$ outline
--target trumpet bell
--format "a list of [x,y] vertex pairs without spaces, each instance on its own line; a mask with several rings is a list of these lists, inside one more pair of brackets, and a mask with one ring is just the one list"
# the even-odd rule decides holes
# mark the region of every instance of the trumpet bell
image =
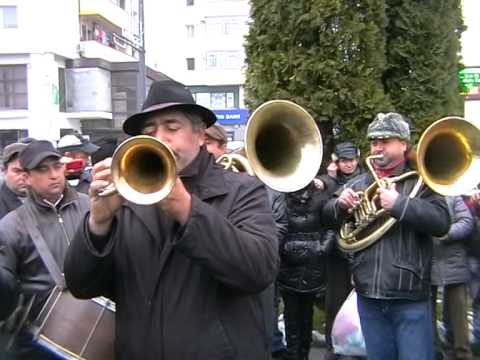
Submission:
[[316,175],[321,164],[323,147],[320,132],[314,120],[307,111],[295,103],[284,100],[271,100],[258,107],[251,116],[247,125],[245,139],[245,149],[246,155],[257,177],[270,188],[282,192],[292,192],[301,189],[310,183]]
[[424,131],[418,143],[416,159],[418,171],[426,184],[434,191],[445,196],[454,196],[463,194],[474,188],[479,183],[480,165],[480,128],[475,124],[459,117],[446,117],[435,122]]
[[136,204],[147,205],[156,203],[163,199],[171,192],[176,180],[176,164],[174,155],[170,148],[162,142],[154,137],[144,135],[140,135],[125,140],[116,150],[112,158],[111,170],[113,182],[117,191],[126,199]]

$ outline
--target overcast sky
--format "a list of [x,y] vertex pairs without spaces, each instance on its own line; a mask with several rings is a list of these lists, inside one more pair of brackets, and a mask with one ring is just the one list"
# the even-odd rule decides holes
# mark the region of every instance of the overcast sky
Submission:
[[467,66],[480,66],[480,20],[480,0],[463,0],[463,4],[464,22],[467,27],[467,31],[463,33],[462,40],[462,51],[464,64]]

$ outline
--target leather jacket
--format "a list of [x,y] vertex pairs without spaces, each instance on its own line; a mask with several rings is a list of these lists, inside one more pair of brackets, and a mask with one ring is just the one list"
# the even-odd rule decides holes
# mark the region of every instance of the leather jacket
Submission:
[[[358,293],[367,298],[388,299],[424,300],[430,296],[430,276],[432,257],[432,236],[442,236],[448,232],[450,225],[450,218],[444,197],[434,193],[424,185],[415,198],[409,198],[409,194],[417,181],[417,177],[411,177],[395,185],[399,195],[389,214],[398,220],[396,224],[372,245],[361,251],[355,253],[353,257],[352,270],[355,286]],[[335,224],[338,228],[349,213],[339,207],[337,199],[343,189],[338,191],[323,209],[323,215],[329,224]],[[356,191],[364,190],[374,181],[371,173],[364,173],[350,181],[346,186]],[[403,165],[394,170],[393,177],[409,170]]]

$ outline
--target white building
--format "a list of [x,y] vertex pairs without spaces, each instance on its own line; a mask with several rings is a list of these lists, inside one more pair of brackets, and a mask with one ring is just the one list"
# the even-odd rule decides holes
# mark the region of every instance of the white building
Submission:
[[245,109],[243,85],[245,80],[245,64],[244,37],[248,32],[249,10],[248,0],[191,0],[167,1],[145,0],[145,30],[147,53],[147,63],[173,78],[189,86],[198,103],[215,111],[219,117],[220,122],[226,126],[232,138],[242,138],[243,134],[239,125],[246,122],[248,115]]
[[75,130],[91,133],[96,128],[106,129],[118,126],[128,113],[135,111],[136,84],[135,79],[138,67],[138,0],[45,0],[41,1],[11,0],[0,0],[0,147],[26,136],[42,139],[56,140],[63,134]]

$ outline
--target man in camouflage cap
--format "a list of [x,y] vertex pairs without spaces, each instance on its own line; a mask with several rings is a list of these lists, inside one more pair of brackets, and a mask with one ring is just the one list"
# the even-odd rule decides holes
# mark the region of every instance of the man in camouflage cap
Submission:
[[367,132],[367,138],[370,142],[371,146],[371,153],[375,155],[383,155],[383,159],[376,159],[374,162],[375,169],[381,177],[386,177],[391,175],[393,171],[400,164],[406,161],[405,156],[410,140],[410,126],[405,117],[397,113],[391,112],[386,114],[382,113],[377,114],[374,120],[369,124]]
[[[351,267],[358,298],[357,304],[369,360],[400,359],[416,359],[429,360],[433,359],[433,336],[432,315],[430,299],[430,273],[432,254],[432,236],[442,236],[448,232],[450,221],[446,203],[443,197],[433,193],[429,188],[424,188],[412,199],[409,195],[417,182],[417,177],[409,177],[388,187],[380,187],[377,192],[379,204],[397,223],[381,236],[377,241],[365,248],[354,253]],[[370,152],[375,155],[382,155],[382,159],[376,159],[372,166],[379,177],[394,177],[409,171],[405,155],[410,139],[410,126],[405,117],[397,113],[377,114],[368,128],[367,137],[370,141]],[[340,194],[336,193],[331,201],[326,204],[322,214],[326,223],[341,224],[345,221],[352,225],[352,218],[349,211],[360,201],[360,194],[375,181],[371,173],[367,172],[351,180]],[[374,231],[371,226],[368,231]]]
[[370,140],[374,139],[378,139],[397,138],[409,142],[410,140],[410,126],[408,122],[401,114],[391,112],[386,114],[382,113],[377,114],[374,120],[369,124],[367,134],[367,138]]

